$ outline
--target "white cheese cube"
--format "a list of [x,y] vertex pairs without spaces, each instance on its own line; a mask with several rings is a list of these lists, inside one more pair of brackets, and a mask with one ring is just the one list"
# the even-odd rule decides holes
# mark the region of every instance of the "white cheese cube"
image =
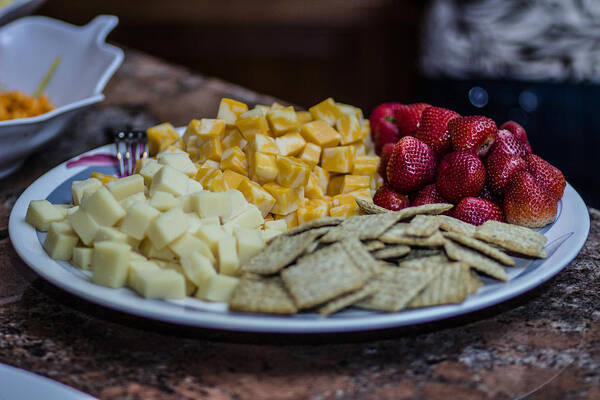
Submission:
[[73,206],[67,209],[66,210],[67,216],[79,210],[79,206]]
[[288,231],[287,230],[287,224],[285,220],[286,219],[281,219],[277,220],[265,221],[264,226],[265,229],[269,229],[276,230],[282,232]]
[[72,197],[74,205],[79,205],[85,193],[92,193],[101,187],[102,187],[102,183],[98,179],[94,178],[90,178],[83,181],[73,181],[72,186]]
[[206,243],[209,247],[215,256],[217,256],[217,247],[219,241],[226,238],[230,236],[223,229],[220,225],[208,225],[204,226],[201,226],[197,232],[196,235]]
[[81,208],[93,217],[98,224],[106,226],[114,226],[119,220],[125,216],[125,212],[121,206],[110,192],[105,187],[101,187],[92,194],[84,198],[81,204]]
[[150,188],[150,196],[157,191],[162,191],[170,193],[177,197],[186,194],[188,178],[188,176],[172,167],[165,165],[154,176]]
[[183,276],[174,270],[167,270],[141,267],[141,268],[132,269],[129,280],[130,286],[139,294],[144,298],[163,299],[180,299],[186,296],[185,280]]
[[137,193],[144,193],[144,180],[142,176],[138,174],[134,174],[129,176],[114,180],[106,183],[106,188],[112,193],[116,200],[122,200],[128,197]]
[[176,272],[181,275],[184,279],[185,283],[185,295],[192,295],[196,291],[197,287],[193,282],[186,277],[183,269],[181,265],[177,263],[173,262],[162,262],[159,264],[161,269],[165,270],[171,270]]
[[263,239],[265,243],[269,242],[272,239],[277,236],[281,234],[282,232],[278,230],[268,229],[266,229],[261,232],[262,236]]
[[25,221],[40,231],[48,231],[49,225],[53,222],[57,222],[65,219],[67,214],[66,209],[52,204],[46,200],[32,200],[30,203],[27,211]]
[[241,227],[250,228],[258,228],[264,223],[264,219],[260,210],[255,206],[251,204],[246,205],[246,209],[236,216],[230,219],[229,222],[235,223]]
[[187,184],[186,194],[191,194],[202,191],[203,187],[201,183],[193,179],[188,179]]
[[91,266],[92,270],[92,281],[101,285],[116,288],[124,286],[127,280],[128,271],[130,262],[130,246],[125,244],[106,241],[94,243],[94,249]]
[[147,204],[138,202],[127,210],[126,216],[120,226],[120,231],[138,240],[142,240],[144,238],[146,231],[154,219],[160,215],[160,212],[153,207]]
[[161,215],[152,222],[146,232],[146,234],[154,246],[159,250],[163,248],[182,234],[186,232],[188,226],[186,217],[182,210],[178,208],[175,208]]
[[100,226],[94,238],[94,243],[102,241],[110,241],[122,243],[127,243],[127,235],[117,229],[112,227]]
[[148,260],[145,256],[140,253],[136,251],[132,251],[130,254],[130,262],[137,261],[148,261]]
[[235,189],[232,189],[222,193],[224,193],[230,198],[232,211],[230,217],[225,219],[226,221],[238,215],[245,210],[249,203],[241,192]]
[[217,274],[210,277],[204,285],[199,286],[195,296],[203,300],[218,302],[229,302],[233,292],[239,281],[239,279],[231,276]]
[[125,198],[125,199],[120,200],[119,203],[126,212],[130,206],[137,202],[140,202],[145,203],[147,199],[146,198],[144,193],[143,191],[134,194]]
[[193,194],[193,200],[194,208],[201,218],[213,217],[215,216],[223,218],[227,218],[231,215],[232,209],[231,198],[224,193],[205,191],[204,191]]
[[188,227],[187,232],[193,234],[195,234],[202,224],[202,220],[198,217],[196,213],[192,213],[186,212],[186,216],[188,223]]
[[100,225],[86,212],[80,208],[76,211],[68,215],[68,219],[73,229],[77,234],[81,240],[85,245],[91,245],[100,227]]
[[235,228],[234,234],[237,240],[237,246],[239,262],[240,265],[244,265],[248,260],[261,251],[264,247],[264,241],[260,230],[255,229],[241,228]]
[[178,205],[184,212],[188,214],[194,212],[194,208],[193,199],[192,195],[188,194],[185,195],[180,197],[176,199],[178,203]]
[[193,252],[181,258],[181,265],[187,278],[189,279],[198,286],[202,286],[206,285],[208,280],[212,275],[216,275],[216,272],[210,260],[199,252]]
[[205,226],[208,225],[219,225],[220,227],[220,221],[219,217],[209,217],[207,218],[203,218],[199,221],[201,221],[201,225]]
[[85,247],[74,247],[72,251],[72,263],[82,269],[88,270],[91,268],[91,264],[93,253],[93,249]]
[[196,236],[188,233],[185,233],[168,245],[168,247],[180,258],[180,259],[192,253],[196,252],[200,253],[206,257],[213,263],[216,261],[208,245],[202,240]]
[[163,166],[153,159],[149,159],[142,167],[138,173],[143,177],[145,186],[150,187],[153,181],[153,178],[155,175]]
[[144,256],[150,259],[158,259],[163,261],[170,262],[176,261],[177,257],[169,247],[165,247],[159,250],[154,247],[151,241],[147,238],[141,242],[139,246],[140,250]]
[[222,225],[222,226],[226,233],[230,234],[228,235],[233,235],[235,229],[241,227],[236,223],[231,221]]
[[217,245],[217,249],[219,264],[219,273],[226,275],[233,276],[237,275],[239,263],[237,252],[237,248],[236,241],[235,237],[230,236],[220,240]]
[[197,168],[191,160],[188,153],[183,152],[181,153],[176,153],[166,152],[158,155],[158,163],[164,165],[168,165],[189,176],[190,177],[194,177],[197,172]]
[[153,271],[157,271],[161,269],[155,262],[145,259],[139,259],[134,256],[135,252],[131,252],[130,257],[130,261],[127,278],[126,285],[133,288],[135,274],[139,272],[140,270],[145,269]]
[[72,256],[72,252],[79,240],[75,233],[68,224],[61,222],[54,222],[51,223],[46,237],[43,246],[46,251],[51,258],[61,260],[70,260]]
[[167,211],[175,207],[179,204],[178,200],[170,193],[161,191],[155,191],[150,198],[149,205],[160,211]]

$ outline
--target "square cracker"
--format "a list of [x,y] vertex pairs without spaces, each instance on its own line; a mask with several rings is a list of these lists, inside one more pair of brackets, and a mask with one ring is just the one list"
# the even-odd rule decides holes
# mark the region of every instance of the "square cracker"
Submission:
[[392,212],[392,211],[374,204],[374,203],[360,198],[356,198],[355,200],[362,212],[366,214],[374,214],[387,213]]
[[547,253],[544,249],[547,239],[544,235],[531,229],[515,225],[490,220],[476,228],[475,237],[503,248],[523,255],[541,258],[547,257]]
[[475,269],[501,281],[507,281],[508,277],[504,268],[501,264],[482,254],[451,241],[447,241],[444,246],[448,257],[453,260],[465,262]]
[[446,215],[438,215],[434,217],[438,220],[441,229],[446,231],[460,233],[469,236],[474,236],[477,228],[476,226]]
[[438,231],[440,226],[439,222],[434,216],[418,215],[411,220],[406,229],[406,234],[411,236],[424,237],[428,237],[432,235]]
[[380,261],[374,258],[372,254],[368,252],[367,248],[362,242],[355,238],[350,238],[341,242],[340,243],[345,251],[360,270],[364,272],[365,276],[369,278],[375,274],[379,273],[381,269],[380,265]]
[[345,220],[345,218],[339,217],[324,217],[315,219],[302,224],[284,232],[283,235],[291,236],[310,230],[317,228],[328,227],[332,227],[338,225]]
[[310,308],[322,304],[339,296],[356,290],[362,287],[366,281],[365,274],[357,268],[352,260],[340,244],[336,243],[312,253],[296,264],[282,271],[281,276],[288,291],[293,298],[296,305],[299,309]]
[[469,283],[468,288],[469,293],[473,293],[477,292],[478,288],[484,285],[484,284],[481,280],[475,270],[470,269],[470,279]]
[[389,259],[398,258],[404,256],[411,252],[411,248],[405,245],[391,245],[381,249],[373,252],[373,257],[380,259]]
[[424,214],[431,215],[435,215],[440,214],[451,209],[453,206],[452,204],[442,203],[438,203],[434,204],[427,204],[419,206],[405,208],[401,210],[396,212],[401,215],[399,220],[409,219],[417,215]]
[[242,272],[249,272],[266,275],[276,273],[291,263],[303,253],[323,232],[318,230],[310,230],[293,236],[281,235],[276,237],[259,253],[250,259],[246,264],[242,266]]
[[429,237],[425,238],[420,237],[400,236],[394,235],[391,231],[390,233],[386,233],[379,237],[379,240],[386,243],[401,244],[410,246],[423,247],[434,247],[443,246],[446,241],[442,234],[438,230],[438,232]]
[[511,266],[515,266],[515,260],[511,257],[500,250],[484,242],[469,236],[463,234],[452,232],[446,232],[442,235],[454,241],[470,248],[478,251],[506,265]]
[[379,290],[371,296],[355,304],[357,307],[382,311],[395,312],[405,308],[408,303],[435,277],[439,270],[427,269],[419,270],[415,269],[391,267],[384,267],[381,273],[374,278],[379,282],[380,286]]
[[298,311],[293,300],[285,288],[280,277],[261,278],[253,277],[251,278],[242,278],[234,290],[231,298],[229,302],[229,309],[233,311],[278,314],[294,314]]
[[318,311],[321,315],[326,316],[336,312],[344,308],[351,306],[356,303],[377,292],[380,287],[380,283],[375,278],[366,283],[363,287],[352,293],[333,299],[321,307],[320,307]]
[[437,275],[408,305],[409,308],[424,307],[446,304],[459,303],[463,301],[469,293],[468,291],[471,279],[469,264],[461,262],[452,262],[450,263],[440,264],[436,267],[440,271]]
[[428,267],[432,266],[436,266],[447,263],[449,260],[445,254],[439,253],[441,254],[426,257],[410,259],[411,260],[402,260],[398,263],[398,267],[403,268],[414,268],[419,269]]
[[332,242],[341,241],[351,237],[356,237],[361,240],[376,239],[397,222],[399,218],[398,213],[389,212],[384,214],[359,215],[347,218],[339,225],[329,230],[327,234],[320,239],[324,242]]
[[363,243],[367,251],[371,252],[384,248],[386,245],[382,242],[378,240],[370,240]]
[[403,262],[415,259],[426,257],[443,255],[445,258],[445,250],[438,248],[431,249],[425,248],[411,248],[411,251],[399,261]]

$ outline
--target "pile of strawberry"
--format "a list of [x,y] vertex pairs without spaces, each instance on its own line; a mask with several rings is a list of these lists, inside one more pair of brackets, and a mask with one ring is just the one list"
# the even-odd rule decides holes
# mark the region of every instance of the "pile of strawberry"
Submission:
[[373,111],[370,120],[376,151],[381,157],[380,172],[386,183],[378,189],[374,196],[375,204],[392,210],[432,203],[448,202],[456,205],[449,213],[454,217],[477,226],[490,219],[534,228],[544,226],[552,222],[556,216],[558,203],[567,184],[561,171],[533,153],[524,128],[516,122],[509,121],[498,127],[494,121],[484,116],[461,116],[456,112],[422,103],[414,104],[387,103],[379,106]]

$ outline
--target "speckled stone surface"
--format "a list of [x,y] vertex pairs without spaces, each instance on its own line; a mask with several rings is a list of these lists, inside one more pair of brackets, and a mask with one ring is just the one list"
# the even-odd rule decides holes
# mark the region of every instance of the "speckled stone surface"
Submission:
[[17,197],[30,183],[55,164],[106,142],[101,130],[106,126],[129,123],[141,127],[165,119],[181,125],[193,117],[214,114],[220,97],[227,96],[252,102],[269,102],[274,100],[212,78],[203,77],[137,53],[128,52],[126,62],[106,90],[107,102],[79,117],[64,136],[27,161],[25,168],[12,177],[0,181],[0,362],[33,371],[103,399],[508,399],[524,397],[535,399],[599,399],[600,391],[600,212],[591,209],[591,230],[587,243],[574,261],[549,282],[513,300],[473,314],[415,328],[346,335],[303,337],[228,333],[178,327],[135,318],[99,307],[69,295],[38,278],[17,256],[7,236],[8,214]]

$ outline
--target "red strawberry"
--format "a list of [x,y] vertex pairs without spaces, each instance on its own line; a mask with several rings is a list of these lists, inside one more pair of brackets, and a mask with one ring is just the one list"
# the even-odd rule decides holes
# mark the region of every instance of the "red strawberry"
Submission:
[[374,203],[377,205],[393,211],[397,211],[410,206],[408,197],[404,195],[398,193],[386,185],[382,185],[375,193],[373,199]]
[[516,139],[520,141],[524,146],[527,154],[531,153],[532,151],[525,129],[521,125],[516,122],[512,121],[508,121],[500,126],[500,129],[505,129],[510,131],[514,135]]
[[497,204],[485,199],[476,197],[464,197],[453,209],[453,217],[474,225],[480,225],[489,220],[504,221],[504,217],[500,208]]
[[393,122],[387,119],[385,119],[379,122],[376,136],[374,137],[375,149],[376,153],[380,154],[382,149],[385,144],[391,143],[393,144],[397,142],[400,137],[398,126]]
[[447,200],[442,197],[437,190],[435,183],[427,185],[417,193],[412,202],[412,206],[418,206],[428,204],[443,203],[447,203]]
[[487,181],[479,195],[480,198],[491,201],[492,202],[499,206],[502,204],[502,199],[496,195],[490,190],[489,185],[489,176]]
[[524,159],[527,165],[527,169],[533,176],[538,184],[547,189],[556,200],[560,200],[564,192],[566,184],[565,178],[560,170],[538,156],[533,154],[530,154],[524,157]]
[[445,198],[453,203],[457,203],[463,198],[469,196],[478,196],[485,184],[486,174],[485,168],[482,162],[474,153],[467,151],[456,151],[445,156],[442,160],[437,170],[436,186],[439,193]]
[[399,132],[401,136],[414,136],[417,130],[421,117],[422,111],[431,105],[424,103],[414,103],[416,104],[401,105],[396,109],[395,114],[396,122],[399,128]]
[[550,192],[537,183],[533,175],[526,171],[519,171],[515,175],[511,184],[506,192],[504,200],[504,212],[507,222],[532,228],[540,228],[554,221],[557,211],[558,202]]
[[476,154],[480,157],[485,157],[491,148],[498,130],[496,124],[492,119],[482,116],[468,116],[455,119],[448,123],[448,128],[451,139],[452,147],[455,151],[461,150],[470,151]]
[[527,169],[527,163],[520,157],[516,155],[504,153],[502,149],[495,147],[491,154],[486,158],[487,182],[491,191],[495,194],[501,196],[504,194],[511,181],[511,179],[516,172]]
[[524,144],[519,141],[510,131],[504,129],[500,129],[495,136],[495,140],[492,151],[499,151],[503,152],[507,154],[512,154],[521,157],[525,156],[527,154],[527,150]]
[[411,136],[405,136],[396,143],[386,169],[388,180],[391,187],[401,193],[406,193],[418,190],[434,179],[437,160],[435,154],[431,148],[421,141]]
[[[395,111],[403,104],[399,103],[384,103],[376,107],[373,111],[370,117],[370,126],[377,153],[379,153],[384,144],[390,142],[395,143],[399,138],[399,132],[396,124]],[[382,138],[384,141],[380,142]]]
[[386,170],[389,159],[391,156],[395,143],[388,143],[383,146],[383,147],[380,154],[380,162],[378,170],[379,173],[382,177],[387,183],[387,175]]
[[415,137],[430,146],[438,155],[442,156],[452,151],[451,146],[451,140],[448,131],[448,123],[453,119],[461,116],[457,113],[448,109],[433,107],[426,107],[422,112],[421,118],[416,132]]

